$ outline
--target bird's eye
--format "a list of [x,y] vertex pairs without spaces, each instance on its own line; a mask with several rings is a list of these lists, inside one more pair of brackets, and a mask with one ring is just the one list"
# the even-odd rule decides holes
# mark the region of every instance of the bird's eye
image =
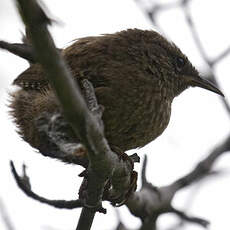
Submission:
[[186,63],[185,59],[181,57],[177,57],[176,60],[176,64],[175,62],[177,71],[181,72],[180,71],[182,70]]

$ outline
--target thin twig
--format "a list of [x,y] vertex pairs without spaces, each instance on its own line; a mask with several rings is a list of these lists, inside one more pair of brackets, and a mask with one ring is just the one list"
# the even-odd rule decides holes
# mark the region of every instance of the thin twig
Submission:
[[225,140],[224,142],[219,145],[203,160],[188,174],[172,183],[171,186],[175,188],[174,189],[178,190],[187,186],[193,183],[198,181],[209,174],[212,167],[217,158],[224,153],[230,150],[230,134]]
[[[214,68],[214,64],[217,64],[218,60],[219,61],[225,56],[229,53],[229,50],[227,48],[226,52],[214,61],[211,60],[208,56],[203,46],[200,38],[193,21],[192,17],[190,13],[190,9],[189,9],[187,4],[184,4],[183,6],[185,17],[186,20],[190,30],[195,43],[201,55],[201,56],[209,67],[212,74],[211,75],[212,78],[210,80],[219,88],[221,88],[216,79],[213,68]],[[226,99],[223,97],[221,97],[221,99],[223,103],[228,114],[229,116],[230,114],[230,106]]]
[[190,9],[189,9],[187,4],[184,4],[183,10],[185,14],[185,18],[188,25],[189,25],[189,29],[191,30],[191,33],[196,45],[197,46],[200,53],[202,57],[205,61],[206,62],[209,64],[210,64],[210,62],[205,50],[203,46],[197,31],[191,16],[190,13]]
[[211,61],[212,65],[212,66],[218,63],[222,60],[228,55],[230,54],[230,47],[229,47],[224,50],[224,51]]
[[9,43],[4,41],[0,41],[0,48],[3,49],[4,49],[14,54],[27,60],[32,63],[35,63],[36,61],[36,55],[34,53],[32,46],[27,44],[13,43]]
[[174,208],[173,209],[172,207],[171,212],[176,214],[182,219],[186,221],[200,225],[205,228],[207,228],[210,224],[210,222],[204,219],[197,217],[193,217],[189,216],[184,212],[181,211]]
[[[194,183],[198,182],[203,178],[212,175],[210,171],[213,165],[220,156],[224,153],[230,150],[230,134],[227,139],[215,148],[205,159],[198,163],[196,167],[190,173],[172,183],[167,186],[159,187],[153,187],[150,183],[146,182],[147,186],[142,183],[143,186],[141,187],[140,191],[134,193],[129,199],[126,203],[126,205],[132,214],[140,218],[143,222],[147,219],[148,221],[154,213],[156,217],[164,213],[171,212],[172,208],[171,204],[176,193],[181,189]],[[187,221],[188,220],[195,222],[199,222],[205,224],[208,223],[199,218],[191,218],[187,217]],[[144,163],[142,167],[147,167]],[[148,181],[144,177],[144,181]],[[142,169],[142,172],[146,171]],[[185,220],[186,216],[183,216]]]
[[29,185],[27,180],[25,180],[25,176],[24,174],[21,178],[18,174],[16,170],[13,162],[11,160],[10,164],[12,172],[13,175],[20,189],[28,196],[42,203],[44,203],[57,208],[64,209],[71,209],[83,207],[82,201],[80,200],[72,200],[68,201],[64,200],[53,200],[47,199],[38,195],[31,190],[30,185]]

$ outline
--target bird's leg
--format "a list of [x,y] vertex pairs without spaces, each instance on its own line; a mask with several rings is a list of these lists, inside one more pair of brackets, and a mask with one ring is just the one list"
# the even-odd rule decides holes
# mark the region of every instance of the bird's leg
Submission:
[[125,195],[123,200],[121,202],[117,203],[116,201],[110,203],[116,207],[119,207],[126,203],[126,202],[132,194],[132,193],[136,191],[137,185],[137,180],[138,176],[137,172],[133,170],[131,175],[130,178],[130,185],[128,190]]
[[110,193],[111,185],[111,181],[109,180],[105,186],[103,196],[103,200],[105,200],[110,201],[113,206],[118,207],[119,207],[126,203],[126,202],[132,194],[132,193],[136,191],[137,185],[137,175],[138,175],[136,171],[132,171],[132,173],[130,177],[130,184],[128,189],[125,193],[118,197],[111,197]]
[[117,154],[120,160],[127,161],[129,162],[132,168],[132,173],[130,177],[130,183],[129,188],[125,195],[120,196],[122,197],[111,198],[109,195],[109,191],[111,184],[111,183],[109,180],[107,184],[106,184],[103,197],[107,200],[111,201],[112,205],[116,206],[117,207],[122,206],[128,199],[132,193],[136,190],[137,186],[137,176],[138,176],[137,172],[133,170],[135,161],[136,162],[139,162],[140,160],[136,153],[130,156],[128,155],[118,147],[113,145],[110,145],[112,151]]
[[[103,127],[102,115],[104,110],[103,106],[99,105],[98,105],[96,96],[94,90],[93,85],[86,79],[84,78],[79,81],[82,92],[86,102],[88,108],[91,112],[97,119],[97,120],[101,127]],[[111,181],[108,181],[106,185],[105,186],[104,191],[103,198],[112,202],[112,204],[116,206],[120,206],[124,204],[132,193],[136,190],[137,184],[136,186],[137,178],[137,174],[134,170],[131,175],[129,188],[125,195],[124,194],[120,197],[116,198],[112,199],[114,198],[109,197],[109,191],[111,187]],[[134,162],[138,162],[140,160],[139,159],[136,154],[132,155],[131,157],[129,156],[123,151],[118,147],[113,145],[110,145],[111,150],[118,155],[119,159],[124,161],[128,161],[130,164],[133,171],[134,166]],[[87,175],[87,169],[80,174],[80,176],[84,177],[82,184],[79,191],[79,198],[85,200],[87,195],[87,186],[88,182]]]

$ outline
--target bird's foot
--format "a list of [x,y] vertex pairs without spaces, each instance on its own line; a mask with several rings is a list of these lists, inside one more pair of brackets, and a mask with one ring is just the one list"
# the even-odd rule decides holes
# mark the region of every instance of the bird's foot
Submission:
[[[138,176],[137,172],[133,170],[135,162],[139,162],[139,158],[137,154],[132,154],[134,155],[129,156],[125,153],[119,148],[114,146],[111,146],[112,151],[116,153],[118,156],[120,160],[127,161],[129,162],[132,171],[130,177],[130,183],[128,187],[124,193],[118,196],[114,197],[115,196],[112,197],[110,193],[111,187],[111,180],[108,181],[104,188],[103,199],[103,200],[107,200],[111,202],[111,204],[117,207],[119,207],[126,203],[126,202],[132,194],[136,190],[137,186],[137,176]],[[83,200],[83,201],[87,199],[88,193],[87,194],[88,180],[88,172],[86,168],[82,173],[79,174],[79,176],[84,178],[80,188],[79,191],[79,199]]]
[[112,151],[118,155],[119,160],[128,161],[130,162],[132,169],[134,168],[134,164],[135,160],[128,155],[118,147],[113,145],[110,145]]
[[136,162],[139,162],[140,160],[139,156],[136,153],[130,156],[128,155],[118,147],[113,145],[110,145],[112,151],[117,154],[120,160],[127,161],[129,162],[131,166],[132,172],[130,176],[130,184],[128,189],[126,193],[121,195],[121,196],[114,198],[108,197],[108,194],[111,184],[110,180],[105,187],[104,193],[104,197],[107,197],[110,202],[111,200],[112,205],[119,207],[123,205],[129,198],[134,191],[136,191],[137,185],[137,176],[138,176],[137,172],[133,170],[135,161]]
[[125,195],[121,197],[124,198],[120,201],[118,202],[116,201],[120,200],[120,197],[117,199],[113,201],[111,201],[111,204],[116,207],[119,207],[126,203],[127,201],[133,193],[134,192],[136,191],[137,185],[137,181],[138,175],[136,171],[133,171],[130,177],[130,183],[129,188]]

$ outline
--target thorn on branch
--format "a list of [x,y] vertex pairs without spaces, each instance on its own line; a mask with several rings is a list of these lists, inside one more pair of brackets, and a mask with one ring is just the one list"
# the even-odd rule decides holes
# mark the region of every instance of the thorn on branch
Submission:
[[23,165],[23,175],[21,176],[19,176],[12,161],[10,161],[11,170],[15,180],[20,189],[28,196],[36,200],[54,207],[62,209],[72,209],[76,208],[83,207],[82,201],[80,200],[73,200],[69,201],[63,200],[50,200],[40,196],[35,193],[31,190],[31,187],[29,182],[29,178],[26,174],[26,167],[27,166]]
[[31,190],[30,178],[27,176],[26,169],[27,167],[24,163],[22,167],[23,173],[21,177],[21,180],[23,180],[23,184],[26,186],[27,186],[28,189]]
[[25,33],[21,31],[21,37],[22,35],[21,40],[23,43],[24,44],[31,45],[31,42],[29,36],[27,32],[27,29],[25,29]]

